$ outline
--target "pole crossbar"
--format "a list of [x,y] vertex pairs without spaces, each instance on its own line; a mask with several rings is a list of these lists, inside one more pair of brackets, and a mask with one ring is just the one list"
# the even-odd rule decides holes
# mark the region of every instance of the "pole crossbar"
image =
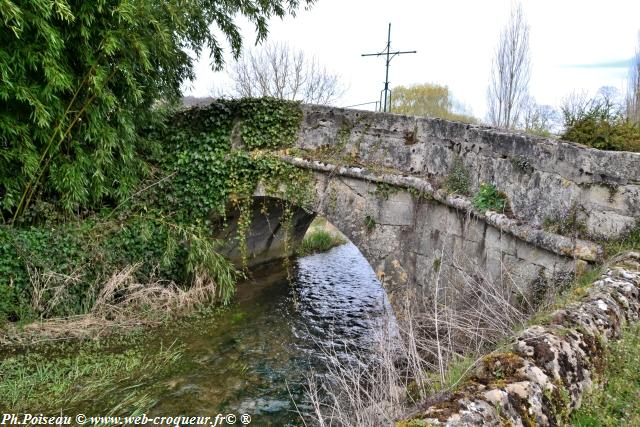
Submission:
[[390,48],[391,46],[391,40],[390,36],[391,32],[391,23],[389,23],[388,30],[388,38],[386,48],[382,52],[378,53],[374,53],[362,54],[361,56],[365,57],[372,56],[386,56],[386,72],[385,77],[384,88],[382,92],[384,92],[384,102],[382,103],[383,111],[388,112],[390,108],[390,103],[389,72],[390,62],[396,55],[418,53],[415,50],[411,51],[398,51],[392,52]]
[[[417,51],[398,51],[396,52],[390,52],[390,55],[394,55],[412,53],[417,53]],[[379,56],[386,55],[386,52],[382,52],[384,53],[367,54],[363,54],[360,56]]]

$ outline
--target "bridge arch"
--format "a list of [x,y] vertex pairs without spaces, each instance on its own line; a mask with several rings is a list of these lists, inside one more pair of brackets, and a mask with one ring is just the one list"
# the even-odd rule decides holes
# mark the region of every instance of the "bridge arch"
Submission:
[[[256,191],[252,205],[251,226],[247,236],[248,261],[250,265],[281,258],[292,253],[316,215],[323,216],[345,235],[359,250],[374,270],[396,312],[408,301],[424,302],[433,296],[436,282],[449,289],[457,288],[457,294],[464,299],[465,291],[459,288],[470,284],[462,276],[471,276],[502,283],[506,288],[515,286],[514,293],[534,296],[541,284],[549,285],[553,282],[566,279],[575,269],[575,259],[545,249],[523,240],[463,210],[447,205],[414,188],[380,182],[347,174],[317,170],[312,172],[314,193],[312,205],[305,208],[293,205],[289,241],[285,242],[284,212],[287,201],[271,195],[260,185]],[[228,240],[236,235],[238,212],[229,215],[229,224],[221,238]],[[228,255],[232,258],[239,259],[238,245],[230,245]]]
[[[283,247],[282,210],[263,188],[256,189],[252,226],[247,240],[251,263],[257,263],[280,257],[293,249],[316,214],[323,215],[356,245],[380,279],[392,303],[400,299],[420,300],[432,295],[434,283],[440,283],[446,288],[459,285],[460,272],[469,275],[482,274],[487,280],[516,286],[526,292],[564,280],[602,257],[602,247],[592,242],[551,232],[543,226],[548,221],[562,221],[571,209],[578,211],[587,236],[612,239],[622,237],[638,222],[640,154],[603,152],[560,141],[438,119],[385,114],[302,104],[302,118],[295,141],[285,148],[273,149],[271,155],[313,174],[314,200],[306,209],[294,207],[292,248]],[[509,200],[510,213],[481,212],[474,207],[472,198],[486,182],[492,183]],[[467,172],[466,196],[450,194],[440,187],[457,166]],[[228,239],[236,228],[232,223],[221,237]]]

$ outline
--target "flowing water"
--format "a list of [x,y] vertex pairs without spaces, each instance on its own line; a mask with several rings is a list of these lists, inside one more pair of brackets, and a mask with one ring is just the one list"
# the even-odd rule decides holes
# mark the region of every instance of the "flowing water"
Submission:
[[326,252],[298,259],[295,263],[291,282],[280,272],[255,272],[253,280],[239,286],[237,302],[227,311],[213,319],[200,319],[185,327],[168,329],[161,334],[164,341],[173,340],[184,345],[184,364],[167,381],[158,398],[158,402],[149,413],[157,415],[214,415],[218,413],[251,414],[253,426],[269,426],[302,425],[294,404],[303,412],[307,410],[304,399],[304,386],[309,375],[322,371],[323,349],[336,348],[346,359],[355,351],[366,353],[384,312],[390,309],[384,293],[371,268],[355,246],[349,243]]

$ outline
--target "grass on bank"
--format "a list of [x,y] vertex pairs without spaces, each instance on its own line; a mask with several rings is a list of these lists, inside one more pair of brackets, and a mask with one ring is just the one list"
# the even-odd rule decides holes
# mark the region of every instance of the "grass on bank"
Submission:
[[[171,282],[159,280],[146,283],[136,280],[135,274],[140,265],[136,264],[114,273],[105,283],[101,284],[87,312],[77,315],[63,317],[47,318],[31,322],[26,321],[0,324],[0,346],[28,346],[49,341],[95,339],[108,336],[115,332],[125,333],[141,327],[157,325],[167,321],[189,316],[219,306],[215,304],[216,284],[210,280],[196,279],[186,290]],[[65,304],[64,299],[56,303]],[[50,300],[47,304],[55,304]]]
[[110,213],[101,213],[76,221],[46,223],[35,226],[0,226],[0,334],[4,325],[10,325],[91,314],[98,310],[108,319],[123,318],[129,312],[139,317],[140,313],[161,314],[192,307],[201,302],[228,302],[234,294],[236,281],[244,275],[218,252],[222,243],[211,238],[202,225],[188,227],[166,221],[158,212],[130,213],[117,218],[110,217]]
[[317,217],[310,226],[297,251],[298,256],[304,256],[327,251],[332,248],[346,243],[346,241],[332,225],[324,218]]
[[90,409],[104,414],[127,415],[139,413],[148,409],[156,403],[139,386],[143,384],[156,383],[181,359],[182,349],[174,345],[162,347],[157,351],[151,351],[141,339],[131,336],[119,338],[126,349],[118,352],[109,352],[106,341],[88,341],[77,343],[58,343],[39,350],[9,356],[0,361],[0,410],[17,413],[34,412],[53,414],[72,409]]
[[305,236],[297,252],[299,256],[307,256],[316,253],[325,252],[332,248],[347,243],[339,237],[335,236],[328,232],[323,230],[319,230]]
[[620,340],[612,343],[605,357],[605,371],[602,378],[603,384],[583,400],[581,408],[574,412],[572,416],[572,425],[579,427],[624,426],[640,426],[640,324],[635,324],[626,330]]

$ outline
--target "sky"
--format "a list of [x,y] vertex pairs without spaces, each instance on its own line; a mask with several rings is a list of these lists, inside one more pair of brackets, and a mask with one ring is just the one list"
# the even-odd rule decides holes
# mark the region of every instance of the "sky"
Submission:
[[[329,70],[338,74],[346,90],[336,105],[345,106],[378,100],[384,81],[384,58],[362,57],[362,53],[382,52],[386,45],[388,24],[391,23],[391,50],[417,50],[416,54],[401,55],[392,59],[389,78],[391,86],[432,83],[448,86],[456,99],[464,104],[475,117],[486,118],[486,93],[491,71],[491,63],[501,30],[507,22],[512,0],[320,0],[308,10],[299,10],[296,16],[270,20],[268,42],[284,42],[313,56]],[[629,63],[637,47],[640,28],[640,0],[522,0],[525,15],[530,27],[531,76],[529,91],[538,103],[559,106],[564,96],[574,91],[586,91],[593,94],[602,86],[612,86],[625,91]],[[197,64],[195,81],[185,85],[184,93],[197,96],[209,96],[216,87],[223,88],[230,83],[225,73],[212,73],[206,55]],[[256,32],[244,19],[238,18],[246,46],[254,46]],[[373,105],[359,108],[373,109]]]

